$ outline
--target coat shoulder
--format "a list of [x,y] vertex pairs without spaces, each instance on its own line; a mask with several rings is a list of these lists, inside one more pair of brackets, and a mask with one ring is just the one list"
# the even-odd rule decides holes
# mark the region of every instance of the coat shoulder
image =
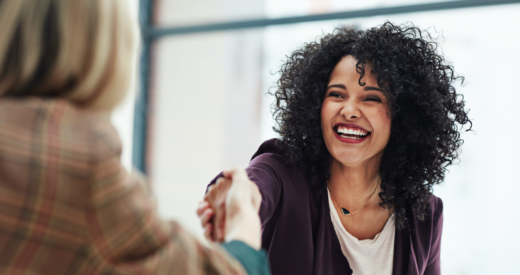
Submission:
[[443,209],[443,203],[442,199],[432,194],[430,200],[431,212],[432,210],[432,216],[434,220],[438,220],[441,215],[442,217]]
[[280,142],[282,142],[278,139],[274,138],[265,141],[262,143],[251,159],[252,160],[264,154],[273,154],[283,156],[285,156],[285,150],[281,147]]

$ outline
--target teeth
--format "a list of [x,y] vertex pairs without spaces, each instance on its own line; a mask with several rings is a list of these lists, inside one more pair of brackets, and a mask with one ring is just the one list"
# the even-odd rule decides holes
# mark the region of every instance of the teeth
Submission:
[[341,127],[342,126],[338,127],[337,132],[341,134],[356,135],[361,136],[365,136],[369,133],[359,129],[355,129],[353,128]]

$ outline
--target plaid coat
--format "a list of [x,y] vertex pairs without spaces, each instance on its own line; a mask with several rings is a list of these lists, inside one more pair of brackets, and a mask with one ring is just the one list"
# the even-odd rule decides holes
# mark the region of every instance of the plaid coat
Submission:
[[108,115],[76,108],[65,100],[29,98],[25,99],[0,99],[0,274],[47,274],[51,275],[70,274],[246,274],[241,265],[224,250],[216,246],[203,246],[177,223],[163,221],[158,216],[152,195],[141,177],[129,174],[120,164],[121,144],[115,129],[111,124]]

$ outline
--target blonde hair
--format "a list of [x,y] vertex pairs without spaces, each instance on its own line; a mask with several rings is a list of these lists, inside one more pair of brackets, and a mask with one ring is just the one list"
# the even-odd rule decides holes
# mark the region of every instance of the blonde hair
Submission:
[[18,97],[33,96],[65,98],[82,107],[111,110],[124,98],[129,87],[132,72],[135,48],[135,27],[125,0],[0,0],[0,96]]

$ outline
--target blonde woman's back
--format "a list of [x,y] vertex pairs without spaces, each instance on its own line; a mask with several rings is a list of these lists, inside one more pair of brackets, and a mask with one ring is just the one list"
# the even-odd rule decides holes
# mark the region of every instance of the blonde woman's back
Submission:
[[218,245],[204,246],[175,222],[166,222],[157,215],[154,199],[143,178],[138,174],[129,174],[120,163],[121,145],[116,131],[110,122],[110,112],[125,95],[131,77],[135,47],[135,34],[126,6],[126,0],[0,0],[0,115],[0,274],[68,275],[73,274],[247,274],[241,264]]

